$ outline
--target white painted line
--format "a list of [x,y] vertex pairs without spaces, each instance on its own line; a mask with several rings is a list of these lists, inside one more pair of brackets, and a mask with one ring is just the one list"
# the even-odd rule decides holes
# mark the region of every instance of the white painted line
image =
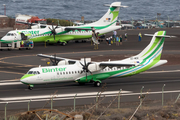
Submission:
[[[52,95],[40,95],[36,96],[31,96],[19,97],[15,97],[9,98],[11,97],[4,98],[0,98],[0,100],[8,101],[13,100],[23,100],[27,99],[25,100],[29,99],[27,100],[32,99],[46,99],[44,98],[48,99],[52,97]],[[76,93],[72,93],[74,94],[58,94],[53,97],[57,98],[72,97],[74,97]],[[96,97],[97,93],[98,92],[91,92],[87,93],[77,93],[77,96],[91,96],[95,95]],[[114,94],[115,94],[115,95],[119,93],[119,91],[108,91],[101,93],[101,95]],[[123,91],[120,93],[131,93],[131,91]]]
[[[36,102],[39,101],[45,101],[50,100],[50,96],[48,95],[47,95],[48,97],[40,99],[33,99],[31,98],[22,100],[20,99],[15,99],[17,101],[10,101],[14,99],[13,98],[0,98],[0,100],[4,100],[4,102],[0,102],[1,103],[8,103],[6,102],[11,103],[25,102],[29,102],[30,99],[35,102],[36,100]],[[93,93],[81,93],[77,94],[77,95],[76,99],[91,98],[95,98],[97,94],[97,92],[91,92]],[[63,100],[74,99],[75,94],[71,94],[67,95],[68,96],[70,97],[56,97],[52,99],[54,100]],[[123,92],[122,90],[121,96],[129,96],[136,95],[140,95],[140,93],[131,93],[131,91],[125,91]],[[103,93],[115,93],[113,94],[103,94],[101,95],[105,95],[105,97],[117,96],[117,93],[120,91],[110,91],[106,92]],[[144,92],[141,94],[162,94],[162,91],[158,91],[156,92]],[[164,94],[169,93],[180,93],[180,90],[176,90],[172,91],[164,91]],[[80,96],[81,94],[84,95],[86,96]],[[93,95],[91,96],[89,96],[89,94]],[[70,95],[72,95],[71,97]],[[20,98],[19,96],[18,98]],[[23,98],[22,96],[21,98]],[[26,98],[28,98],[27,96]]]
[[144,74],[155,73],[161,73],[174,72],[180,72],[180,70],[171,70],[167,71],[149,71],[143,72],[140,74]]
[[0,83],[0,86],[11,85],[18,85],[23,83],[19,82],[10,82],[8,83]]
[[20,81],[20,77],[19,79],[15,79],[7,80],[0,80],[0,84],[1,82],[5,82],[16,81]]

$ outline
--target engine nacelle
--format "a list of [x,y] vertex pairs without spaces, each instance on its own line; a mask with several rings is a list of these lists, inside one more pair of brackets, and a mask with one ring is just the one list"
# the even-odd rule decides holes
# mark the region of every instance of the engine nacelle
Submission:
[[63,65],[68,65],[69,64],[68,60],[62,60],[58,62],[58,66]]
[[65,27],[62,27],[55,29],[56,33],[59,33],[64,31]]
[[94,64],[90,64],[88,67],[88,69],[92,72],[100,71],[101,70],[101,66],[100,68],[99,65],[101,63],[92,63]]

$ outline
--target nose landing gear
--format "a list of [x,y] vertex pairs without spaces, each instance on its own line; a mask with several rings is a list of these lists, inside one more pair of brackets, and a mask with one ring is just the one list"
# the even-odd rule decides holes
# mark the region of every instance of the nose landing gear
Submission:
[[34,85],[28,85],[28,89],[31,90],[33,89]]

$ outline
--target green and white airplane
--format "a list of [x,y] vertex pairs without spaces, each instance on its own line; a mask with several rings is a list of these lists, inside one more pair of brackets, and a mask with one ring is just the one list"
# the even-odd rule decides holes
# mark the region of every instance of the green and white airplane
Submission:
[[97,32],[101,33],[98,35],[100,35],[116,30],[121,28],[121,26],[116,26],[117,19],[119,14],[120,7],[128,7],[126,6],[122,6],[121,3],[122,2],[114,2],[110,5],[106,5],[106,6],[110,6],[106,14],[99,20],[93,23],[88,24],[81,26],[70,26],[66,27],[56,26],[56,27],[52,25],[53,26],[46,26],[46,28],[36,29],[15,30],[8,32],[0,41],[1,42],[5,43],[9,43],[19,41],[24,39],[28,39],[34,42],[38,42],[57,43],[61,43],[62,45],[66,45],[67,43],[67,41],[74,40],[84,39],[91,38],[92,36],[92,27],[95,28],[96,32]]
[[147,34],[145,35],[152,36],[153,36],[151,41],[147,47],[140,53],[137,55],[121,60],[114,61],[100,62],[87,61],[85,58],[81,60],[76,60],[46,55],[40,54],[36,55],[38,56],[48,58],[49,58],[57,65],[55,66],[38,67],[30,69],[20,80],[22,83],[28,85],[28,88],[31,89],[37,84],[47,84],[51,83],[70,82],[76,82],[80,84],[89,83],[94,83],[95,86],[100,86],[103,80],[113,78],[122,77],[126,77],[138,74],[147,70],[161,65],[167,63],[167,60],[160,60],[164,43],[165,37],[171,37],[173,36],[168,36],[166,35],[166,31],[159,31],[152,35]]

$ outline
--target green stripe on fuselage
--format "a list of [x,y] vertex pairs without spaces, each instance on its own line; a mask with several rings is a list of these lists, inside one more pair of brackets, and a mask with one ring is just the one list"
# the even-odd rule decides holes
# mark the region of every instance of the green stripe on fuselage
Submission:
[[26,74],[19,80],[22,80],[29,77],[34,76],[34,74]]
[[[151,47],[142,57],[149,53],[149,52],[153,50],[151,49],[155,49],[154,48],[158,43],[161,38],[157,37],[156,38],[152,46]],[[159,31],[157,35],[163,35],[163,31]]]

